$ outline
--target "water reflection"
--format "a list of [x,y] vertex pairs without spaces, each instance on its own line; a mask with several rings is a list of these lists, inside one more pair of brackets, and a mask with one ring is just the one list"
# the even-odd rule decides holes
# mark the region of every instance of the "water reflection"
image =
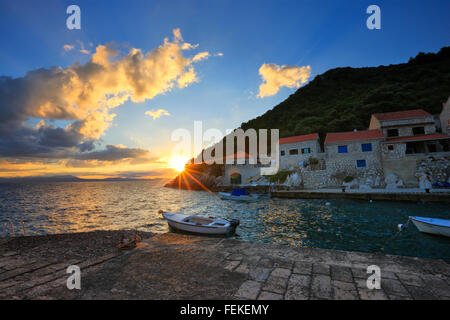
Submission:
[[431,204],[357,201],[353,200],[325,200],[273,199],[263,197],[257,201],[248,203],[223,201],[207,192],[168,189],[149,181],[115,182],[36,183],[32,184],[0,184],[0,234],[8,220],[14,221],[16,232],[22,235],[20,221],[25,221],[28,235],[100,230],[134,229],[159,233],[168,231],[167,224],[157,212],[161,209],[168,211],[182,211],[186,213],[240,219],[241,223],[234,238],[241,240],[349,250],[387,253],[438,258],[450,260],[450,239],[420,234],[413,225],[393,241],[388,241],[396,232],[397,224],[406,222],[409,215],[431,216],[446,219],[450,219],[450,208],[444,204]]

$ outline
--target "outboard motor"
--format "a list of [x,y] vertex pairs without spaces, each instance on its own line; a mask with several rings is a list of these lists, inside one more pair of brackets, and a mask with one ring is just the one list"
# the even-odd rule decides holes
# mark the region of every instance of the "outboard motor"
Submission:
[[236,219],[231,219],[230,222],[231,227],[235,228],[240,224],[240,220]]

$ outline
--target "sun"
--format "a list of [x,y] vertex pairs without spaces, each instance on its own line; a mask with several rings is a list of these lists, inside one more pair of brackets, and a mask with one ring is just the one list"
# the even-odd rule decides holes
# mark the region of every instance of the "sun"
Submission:
[[185,169],[185,165],[187,162],[186,158],[178,157],[177,158],[173,158],[169,160],[169,166],[179,172],[183,172]]

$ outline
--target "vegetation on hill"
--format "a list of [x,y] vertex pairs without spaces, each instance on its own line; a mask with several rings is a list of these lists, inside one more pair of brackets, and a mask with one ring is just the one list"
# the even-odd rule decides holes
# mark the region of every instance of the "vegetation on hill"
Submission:
[[415,58],[411,58],[408,63],[386,66],[359,68],[336,68],[317,76],[305,86],[300,88],[287,99],[262,115],[241,125],[242,129],[278,128],[282,137],[319,132],[322,142],[327,132],[350,131],[354,129],[368,129],[371,114],[421,108],[433,114],[439,113],[442,108],[442,103],[446,101],[450,95],[450,47],[444,47],[437,53],[419,53]]
[[[450,95],[450,47],[444,47],[437,53],[420,53],[406,63],[386,66],[359,68],[346,67],[333,69],[317,76],[305,86],[300,88],[285,100],[264,114],[241,125],[241,129],[280,129],[280,137],[284,137],[319,132],[322,144],[327,132],[351,131],[354,129],[363,130],[368,128],[371,114],[375,113],[401,111],[421,108],[433,114],[441,113],[442,103],[446,101]],[[214,172],[213,177],[221,173],[221,166],[213,165],[187,165],[186,168],[198,173]]]

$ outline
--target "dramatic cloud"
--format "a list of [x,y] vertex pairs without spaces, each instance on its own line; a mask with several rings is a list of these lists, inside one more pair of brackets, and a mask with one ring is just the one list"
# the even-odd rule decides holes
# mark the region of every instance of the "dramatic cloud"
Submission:
[[154,120],[164,115],[166,116],[170,116],[170,114],[167,110],[161,109],[159,109],[155,111],[153,110],[147,111],[146,110],[145,115],[148,115],[154,118],[152,119]]
[[76,41],[78,42],[80,46],[80,50],[78,50],[82,53],[87,54],[91,54],[91,52],[85,48],[84,43],[81,41]]
[[210,56],[209,52],[202,52],[197,54],[193,57],[192,61],[195,62],[200,61],[209,57]]
[[[115,115],[110,110],[128,101],[139,102],[151,99],[176,87],[183,88],[198,81],[193,64],[206,58],[210,55],[206,51],[188,58],[183,55],[184,51],[198,48],[184,41],[178,28],[173,33],[173,40],[164,39],[163,44],[146,53],[136,48],[131,48],[126,52],[121,52],[118,46],[112,43],[97,46],[89,61],[84,64],[76,63],[66,68],[57,67],[36,69],[19,78],[0,76],[0,157],[21,157],[89,159],[94,158],[100,160],[135,158],[141,157],[143,150],[122,148],[108,146],[103,150],[95,150],[101,137],[111,124]],[[71,122],[63,127],[56,127],[47,124],[47,120],[67,120]],[[26,121],[33,118],[43,120],[35,127],[26,126]],[[168,115],[167,111],[159,109],[153,117]],[[79,42],[81,52],[88,54],[82,42]],[[65,45],[62,49],[69,51],[75,48],[71,45]]]
[[115,161],[127,159],[142,158],[147,157],[149,152],[145,150],[138,148],[128,148],[121,146],[107,145],[105,150],[97,151],[76,155],[74,159],[83,160],[88,160],[111,161]]
[[264,64],[259,68],[259,72],[264,82],[260,85],[258,97],[262,98],[275,95],[281,87],[298,88],[301,84],[305,83],[308,79],[310,75],[310,66],[304,66],[300,67],[296,66],[289,66],[287,65],[279,66],[275,64]]

